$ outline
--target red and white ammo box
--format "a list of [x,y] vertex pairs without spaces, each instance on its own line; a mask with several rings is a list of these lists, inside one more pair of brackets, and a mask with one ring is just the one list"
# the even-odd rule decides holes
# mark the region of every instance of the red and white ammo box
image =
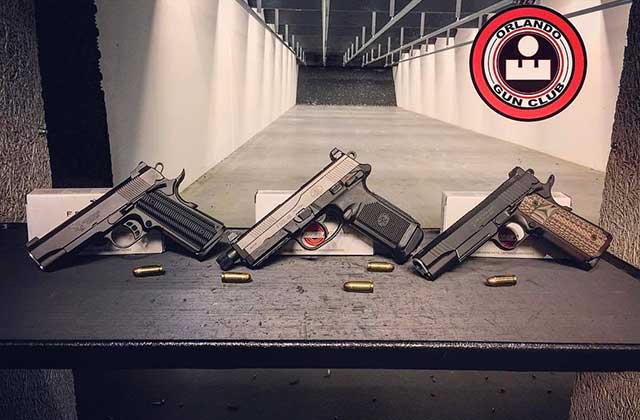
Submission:
[[[308,250],[299,245],[296,240],[292,240],[281,249],[280,254],[285,255],[373,255],[373,245],[371,240],[348,226],[344,226],[335,238],[317,250]],[[260,220],[281,203],[291,196],[296,191],[288,190],[258,190],[255,196],[255,212],[256,222]],[[312,247],[319,245],[326,239],[324,230],[320,227],[311,223],[303,233],[301,239],[307,246]],[[338,226],[339,221],[328,219],[324,222],[330,236]]]

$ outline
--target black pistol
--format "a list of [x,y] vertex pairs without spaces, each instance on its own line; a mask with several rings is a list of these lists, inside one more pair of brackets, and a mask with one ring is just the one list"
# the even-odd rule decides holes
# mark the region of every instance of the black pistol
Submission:
[[222,236],[225,227],[222,223],[197,210],[195,204],[184,201],[178,193],[178,188],[185,175],[184,169],[176,179],[166,179],[162,174],[162,163],[152,168],[142,161],[131,173],[128,178],[73,216],[68,219],[41,238],[36,237],[27,243],[26,247],[29,254],[42,270],[47,270],[55,262],[93,240],[106,237],[117,247],[126,248],[139,240],[151,229],[158,229],[199,258],[205,258]]
[[413,264],[417,272],[429,280],[434,280],[443,273],[463,261],[489,240],[493,240],[500,249],[509,250],[515,249],[528,235],[535,235],[547,240],[559,248],[583,268],[588,269],[595,266],[599,258],[607,249],[612,239],[610,234],[598,226],[574,214],[571,210],[556,203],[552,197],[551,188],[555,180],[552,174],[546,183],[542,183],[536,178],[532,169],[526,171],[517,166],[509,174],[509,178],[478,205],[421,249],[414,255]]
[[354,153],[344,153],[336,148],[329,153],[332,162],[306,183],[291,196],[239,237],[232,239],[231,247],[217,259],[221,268],[226,271],[239,261],[252,268],[259,267],[280,248],[291,239],[296,237],[306,226],[320,219],[329,212],[333,212],[341,222],[336,230],[330,235],[316,249],[331,241],[341,229],[344,224],[350,224],[358,230],[386,247],[397,262],[403,263],[422,240],[423,232],[418,223],[410,216],[392,204],[370,191],[365,182],[371,171],[371,165],[356,162]]

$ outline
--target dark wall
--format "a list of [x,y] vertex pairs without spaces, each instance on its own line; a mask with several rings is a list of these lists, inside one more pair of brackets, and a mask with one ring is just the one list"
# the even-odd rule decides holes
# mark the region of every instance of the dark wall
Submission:
[[36,188],[45,188],[51,185],[48,150],[44,132],[44,114],[40,83],[34,5],[32,0],[3,0],[0,9],[0,180],[0,222],[21,222],[25,220],[25,210],[26,194]]
[[77,419],[73,376],[71,370],[0,370],[0,419],[23,420],[43,419],[50,420],[73,420]]
[[[76,112],[78,108],[99,106],[75,93],[85,91],[84,79],[78,79],[78,86],[73,87],[73,78],[92,66],[82,61],[83,54],[78,53],[76,60],[69,60],[69,49],[76,48],[77,44],[65,45],[53,29],[64,33],[72,29],[64,26],[72,23],[60,18],[71,3],[76,7],[80,2],[56,2],[58,10],[41,18],[50,29],[44,36],[52,37],[44,41],[45,51],[39,46],[36,28],[36,10],[34,0],[2,0],[0,10],[0,222],[24,221],[26,194],[34,189],[51,187],[51,172],[45,125],[45,107],[47,112],[46,120],[53,132],[49,137],[52,150],[56,150],[54,183],[60,185],[59,174],[69,173],[59,167],[77,159],[90,148],[80,149],[78,154],[60,152],[62,142],[69,141],[72,146],[79,130],[74,127],[83,124],[94,126],[98,123],[86,123],[87,120],[98,121],[93,117],[56,121],[57,115]],[[31,419],[71,420],[76,419],[74,383],[71,371],[55,370],[0,370],[0,418],[16,420]],[[44,105],[39,65],[48,61],[48,71],[43,74],[42,80],[48,87],[47,99],[53,101]],[[86,172],[90,174],[94,171],[89,165]],[[86,68],[77,72],[74,67]],[[75,104],[76,100],[83,101],[81,105]],[[89,110],[85,114],[97,115]],[[45,9],[54,6],[52,1]]]
[[640,9],[640,2],[634,1],[631,8],[620,88],[613,128],[611,150],[607,167],[601,212],[601,224],[612,233],[614,238],[610,251],[636,266],[640,267],[640,178]]
[[[612,136],[611,150],[607,167],[601,212],[601,224],[615,236],[609,251],[636,266],[640,267],[640,104],[639,96],[640,92],[640,2],[634,0],[631,8],[624,59]],[[604,420],[637,418],[640,414],[640,372],[622,372],[620,373],[582,373],[578,375],[572,401],[571,418],[575,420],[600,419]]]
[[336,67],[322,67],[300,66],[298,74],[297,99],[297,104],[316,105],[359,105],[382,106],[396,106],[395,88],[391,69],[360,69]]
[[95,15],[96,10],[93,0],[81,0],[70,2],[47,0],[3,0],[0,9],[0,140],[0,211],[0,222],[25,221],[26,194],[36,188],[59,187],[95,187],[112,185],[112,178],[104,99],[101,84]]
[[320,420],[341,419],[424,419],[563,420],[567,418],[574,375],[570,373],[550,373],[400,370],[302,369],[228,369],[220,370],[180,369],[174,370],[145,370],[75,371],[78,402],[78,415],[81,420],[191,419],[195,420],[226,419],[242,420],[247,419],[275,420],[290,419]]
[[56,0],[36,0],[36,17],[42,85],[50,155],[53,187],[101,187],[113,185],[104,96],[101,86],[101,75],[99,67],[98,32],[95,21],[96,7],[93,0],[62,1]]

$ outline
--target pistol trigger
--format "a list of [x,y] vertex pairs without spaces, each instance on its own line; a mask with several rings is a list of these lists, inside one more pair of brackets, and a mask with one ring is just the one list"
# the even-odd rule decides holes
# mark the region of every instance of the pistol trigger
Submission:
[[[329,241],[327,240],[328,232],[326,225],[319,221],[315,220],[312,221],[301,230],[299,234],[295,236],[296,242],[304,249],[309,251],[313,251],[318,249],[325,245]],[[305,243],[305,235],[308,229],[314,225],[319,226],[323,233],[323,237],[321,242],[316,245],[310,244]],[[309,241],[315,241],[315,238],[309,238]]]
[[528,235],[523,226],[519,222],[513,221],[500,226],[498,230],[492,239],[495,244],[500,248],[504,250],[514,250]]
[[123,249],[131,246],[146,235],[142,225],[137,220],[131,219],[124,223],[115,227],[107,236],[107,237],[115,247]]
[[[330,235],[328,228],[323,222],[324,221],[314,220],[307,227],[314,223],[318,225],[322,230],[324,234],[324,240],[317,245],[309,245],[305,243],[303,235],[298,235],[294,238],[299,245],[306,250],[313,251],[320,249],[333,240],[342,229],[345,223],[341,220],[336,229]],[[306,228],[303,229],[303,233]]]
[[113,238],[112,233],[114,231],[110,231],[110,232],[104,235],[104,238],[109,241],[112,245],[117,247],[117,246]]

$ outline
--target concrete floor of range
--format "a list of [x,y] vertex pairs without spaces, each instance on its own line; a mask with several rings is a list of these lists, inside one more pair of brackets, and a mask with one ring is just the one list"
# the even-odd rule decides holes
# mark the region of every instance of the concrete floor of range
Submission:
[[604,178],[604,173],[575,164],[514,144],[467,130],[396,107],[306,106],[297,105],[247,142],[243,146],[196,181],[185,190],[184,197],[200,204],[202,210],[234,227],[248,227],[254,223],[254,195],[258,189],[295,190],[329,162],[328,152],[334,147],[357,152],[359,161],[373,165],[368,182],[369,188],[409,213],[426,227],[441,227],[441,191],[490,191],[505,180],[509,171],[516,165],[534,169],[541,180],[552,173],[556,176],[555,191],[561,191],[572,197],[574,211],[591,221],[598,222]]

